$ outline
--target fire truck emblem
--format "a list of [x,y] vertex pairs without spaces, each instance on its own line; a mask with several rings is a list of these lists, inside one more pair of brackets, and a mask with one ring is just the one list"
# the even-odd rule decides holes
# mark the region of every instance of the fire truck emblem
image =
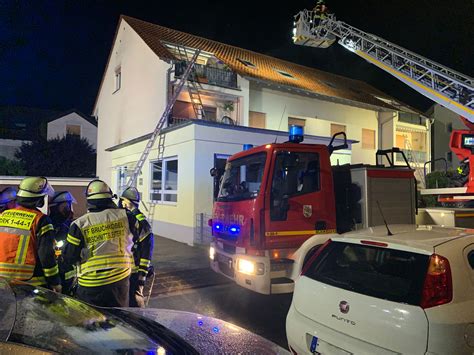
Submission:
[[312,205],[303,205],[303,214],[305,218],[310,218],[312,215]]

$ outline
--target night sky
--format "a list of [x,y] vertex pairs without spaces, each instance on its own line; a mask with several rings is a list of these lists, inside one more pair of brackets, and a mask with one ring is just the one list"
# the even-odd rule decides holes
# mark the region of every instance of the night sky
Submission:
[[[154,23],[312,67],[368,82],[383,91],[421,110],[426,110],[432,103],[389,75],[336,44],[328,49],[312,49],[293,45],[291,39],[293,15],[303,8],[312,8],[316,1],[287,1],[281,6],[277,2],[249,1],[142,1],[136,0],[26,1],[0,0],[0,105],[19,105],[58,109],[77,108],[90,115],[106,63],[120,13]],[[327,0],[328,7],[342,21],[376,35],[470,76],[474,76],[474,0],[431,1],[427,0],[355,0],[351,1]]]

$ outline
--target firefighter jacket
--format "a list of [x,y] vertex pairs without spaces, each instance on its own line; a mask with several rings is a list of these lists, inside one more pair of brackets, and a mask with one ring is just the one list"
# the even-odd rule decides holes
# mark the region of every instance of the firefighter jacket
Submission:
[[136,219],[137,236],[134,240],[133,254],[134,258],[135,266],[132,272],[138,272],[138,276],[139,284],[144,284],[147,275],[150,267],[154,244],[154,236],[152,232],[151,227],[146,218],[137,207],[130,212]]
[[125,210],[117,208],[114,204],[105,208],[91,210],[71,223],[64,253],[64,262],[70,265],[77,264],[78,284],[83,287],[93,287],[102,286],[117,282],[129,276],[133,267],[132,249],[134,236],[136,232],[134,224],[134,217],[128,214]]
[[33,285],[42,286],[60,284],[59,272],[54,253],[54,229],[49,217],[45,215],[36,209],[32,209],[20,206],[16,208],[4,211],[0,216],[0,276],[12,279],[17,279],[25,281]]

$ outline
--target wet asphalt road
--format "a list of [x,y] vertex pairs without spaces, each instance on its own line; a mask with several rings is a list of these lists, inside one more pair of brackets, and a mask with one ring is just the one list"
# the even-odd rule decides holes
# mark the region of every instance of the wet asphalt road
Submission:
[[160,296],[151,299],[148,308],[162,308],[193,312],[225,320],[266,338],[287,349],[287,345],[285,327],[286,315],[291,304],[292,294],[276,295],[261,295],[232,284],[226,284],[217,286],[193,289]]

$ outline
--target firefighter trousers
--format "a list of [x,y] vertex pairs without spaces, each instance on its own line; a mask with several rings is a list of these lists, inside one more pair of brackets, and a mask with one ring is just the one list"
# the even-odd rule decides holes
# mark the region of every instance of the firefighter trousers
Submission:
[[129,285],[130,287],[129,277],[126,278],[117,282],[103,286],[93,287],[86,287],[78,285],[76,296],[78,299],[93,305],[103,307],[129,307]]
[[145,306],[145,298],[143,294],[143,292],[144,286],[140,287],[138,281],[138,277],[139,273],[136,272],[131,274],[130,279],[129,300],[129,306],[132,307],[137,307],[144,308]]

